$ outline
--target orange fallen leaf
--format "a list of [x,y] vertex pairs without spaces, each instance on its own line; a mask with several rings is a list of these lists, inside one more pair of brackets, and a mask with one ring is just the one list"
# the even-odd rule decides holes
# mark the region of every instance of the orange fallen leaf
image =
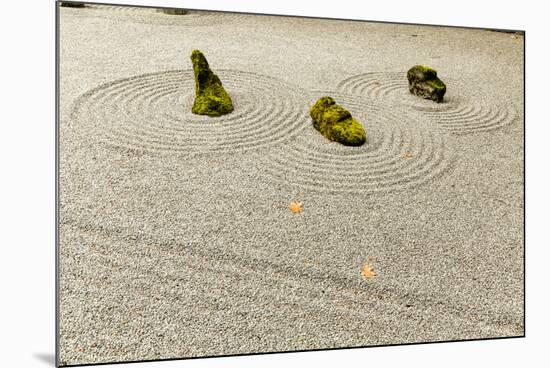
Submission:
[[361,275],[362,274],[365,278],[369,279],[374,277],[378,275],[377,274],[371,266],[367,264],[365,264],[362,269]]
[[412,158],[414,156],[412,152],[407,152],[405,153],[404,153],[403,157],[406,158]]
[[303,211],[302,203],[297,201],[294,201],[290,203],[288,207],[289,208],[291,212],[295,213],[299,213]]

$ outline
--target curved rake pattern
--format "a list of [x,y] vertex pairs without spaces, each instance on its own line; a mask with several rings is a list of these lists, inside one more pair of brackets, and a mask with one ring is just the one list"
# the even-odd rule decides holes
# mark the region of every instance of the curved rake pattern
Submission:
[[466,95],[465,91],[470,90],[466,83],[459,80],[445,79],[447,90],[443,103],[438,103],[413,96],[408,89],[408,83],[405,72],[399,73],[394,72],[388,73],[376,72],[356,75],[342,81],[338,86],[340,90],[369,99],[386,101],[392,104],[394,109],[405,116],[412,109],[422,112],[428,118],[454,134],[467,134],[494,130],[507,126],[516,120],[518,116],[517,107],[509,101],[491,105],[476,101],[476,95]]
[[308,124],[305,93],[277,79],[257,74],[232,70],[218,70],[218,75],[233,99],[235,112],[216,118],[191,114],[191,108],[194,98],[194,81],[193,72],[189,70],[152,73],[114,81],[90,90],[77,100],[72,115],[74,120],[84,132],[110,145],[141,151],[163,153],[179,153],[237,151],[278,143],[294,135]]
[[369,193],[399,190],[416,186],[431,180],[445,172],[450,166],[450,153],[446,150],[445,139],[446,134],[410,114],[406,117],[393,111],[391,107],[349,95],[332,92],[319,92],[315,99],[323,95],[330,95],[364,124],[368,136],[367,143],[360,147],[347,147],[328,140],[321,135],[311,126],[301,134],[259,157],[262,167],[266,168],[269,176],[280,182],[316,191]]

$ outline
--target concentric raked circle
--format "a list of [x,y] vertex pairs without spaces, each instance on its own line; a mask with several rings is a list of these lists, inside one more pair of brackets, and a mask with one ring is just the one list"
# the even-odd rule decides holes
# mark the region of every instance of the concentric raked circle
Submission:
[[80,131],[111,146],[156,153],[182,153],[237,151],[274,144],[289,138],[307,126],[307,98],[304,92],[284,82],[264,75],[232,70],[216,70],[217,74],[232,97],[234,108],[232,113],[219,117],[211,117],[192,114],[191,109],[194,99],[194,77],[192,71],[170,71],[141,75],[104,84],[87,92],[76,101],[72,118]]
[[443,103],[438,103],[417,97],[411,94],[408,89],[408,83],[405,72],[379,72],[375,73],[367,73],[353,76],[342,81],[338,86],[341,91],[366,98],[386,101],[391,103],[404,114],[413,109],[423,112],[425,116],[455,134],[466,134],[494,130],[505,126],[513,122],[518,116],[517,107],[510,101],[500,101],[494,104],[487,104],[488,98],[482,98],[479,91],[475,91],[463,81],[444,78],[447,88]]
[[119,11],[128,12],[139,12],[148,11],[155,10],[151,8],[147,8],[132,6],[120,6],[114,5],[92,4],[87,4],[86,6],[87,8],[103,10]]
[[63,8],[64,14],[68,14],[76,16],[85,16],[111,18],[121,21],[126,21],[138,23],[168,26],[206,26],[215,25],[223,23],[230,23],[238,22],[244,19],[245,15],[240,13],[188,10],[187,14],[181,15],[174,15],[162,13],[162,9],[131,6],[97,5],[88,4],[83,8]]
[[378,192],[394,191],[417,186],[434,179],[443,174],[450,166],[450,153],[447,149],[446,140],[447,133],[436,126],[419,118],[417,113],[403,115],[395,112],[390,105],[367,99],[361,99],[351,95],[332,92],[318,92],[310,102],[310,106],[318,98],[325,95],[332,96],[336,102],[350,111],[352,115],[364,124],[368,136],[366,144],[359,147],[349,147],[328,140],[313,128],[310,119],[309,127],[283,144],[271,148],[259,158],[261,164],[271,178],[279,182],[306,189],[327,192],[354,192],[367,194]]

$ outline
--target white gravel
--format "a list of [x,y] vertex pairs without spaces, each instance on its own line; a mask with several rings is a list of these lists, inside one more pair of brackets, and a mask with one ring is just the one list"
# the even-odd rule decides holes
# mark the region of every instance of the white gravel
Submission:
[[[115,8],[61,9],[61,98],[60,351],[63,364],[76,364],[482,338],[523,335],[523,36],[490,31],[246,15],[191,13],[185,16],[169,16],[150,10],[131,11]],[[351,148],[326,141],[311,126],[307,110],[315,99],[328,93],[364,123],[370,140],[363,147]],[[190,114],[193,86],[189,56],[194,48],[202,50],[234,99],[235,112],[217,120]],[[404,78],[409,67],[420,63],[435,67],[448,87],[445,104],[438,105],[409,96]],[[359,272],[369,262],[379,275],[366,281]],[[304,211],[295,215],[286,208],[293,199],[303,202]]]

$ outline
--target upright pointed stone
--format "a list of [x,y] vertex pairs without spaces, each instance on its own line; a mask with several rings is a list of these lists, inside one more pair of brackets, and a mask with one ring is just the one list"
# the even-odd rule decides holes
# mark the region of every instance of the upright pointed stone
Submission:
[[433,69],[429,67],[421,65],[415,65],[407,72],[407,76],[409,84],[409,91],[415,95],[423,98],[432,100],[439,103],[443,101],[443,97],[446,91],[446,86],[437,76],[437,72]]
[[333,98],[326,96],[321,98],[310,108],[310,115],[313,120],[313,126],[324,136],[328,139],[349,146],[359,146],[365,143],[367,136],[364,128],[361,123],[352,117],[350,112],[337,104]]
[[195,81],[195,100],[192,108],[192,112],[199,115],[218,116],[224,115],[233,111],[233,106],[231,98],[223,87],[221,82],[217,75],[212,72],[204,55],[198,50],[194,50],[191,55],[191,59],[193,66]]

